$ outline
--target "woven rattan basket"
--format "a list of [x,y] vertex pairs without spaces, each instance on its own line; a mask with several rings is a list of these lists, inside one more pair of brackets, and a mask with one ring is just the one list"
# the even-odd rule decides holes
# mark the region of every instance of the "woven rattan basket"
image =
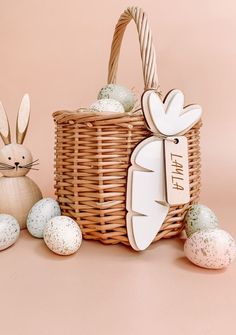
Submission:
[[[121,243],[129,245],[126,227],[126,195],[127,171],[130,164],[130,158],[133,148],[142,140],[150,135],[146,125],[141,111],[126,113],[110,113],[79,110],[74,112],[68,111],[58,111],[53,114],[56,127],[55,166],[55,185],[57,198],[60,204],[63,215],[68,215],[77,221],[81,228],[85,239],[98,240],[106,244],[114,244]],[[115,83],[120,49],[124,32],[128,23],[133,19],[136,24],[139,38],[145,89],[158,89],[155,51],[152,41],[151,33],[145,13],[139,8],[133,7],[127,9],[121,16],[116,26],[111,49],[109,68],[108,83]],[[200,152],[199,143],[200,122],[186,133],[189,149],[189,174],[191,199],[189,204],[171,207],[165,221],[162,226],[154,241],[164,238],[169,238],[178,234],[183,228],[183,220],[186,212],[190,205],[198,201],[200,189]]]

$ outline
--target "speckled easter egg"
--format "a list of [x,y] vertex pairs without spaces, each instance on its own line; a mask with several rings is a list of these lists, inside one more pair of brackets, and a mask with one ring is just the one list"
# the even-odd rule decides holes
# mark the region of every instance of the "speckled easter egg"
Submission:
[[61,255],[70,255],[76,252],[79,248],[81,244],[82,240],[82,236],[80,228],[76,222],[72,219],[66,216],[58,216],[51,219],[46,225],[44,231],[44,240],[49,249],[55,253]]
[[0,214],[0,250],[3,250],[9,247],[15,243],[19,236],[20,232],[20,227],[17,221],[13,216],[6,214]]
[[201,267],[212,269],[219,269],[227,267],[234,260],[236,256],[236,244],[234,240],[230,234],[223,230],[219,229],[209,229],[196,232],[192,234],[190,238],[186,240],[184,247],[184,251],[187,258],[193,263]]
[[123,106],[126,113],[130,111],[134,108],[135,102],[134,96],[132,92],[127,88],[119,85],[113,84],[108,84],[101,89],[98,95],[98,99],[113,99],[120,102]]
[[185,227],[186,233],[188,237],[192,235],[194,233],[201,230],[206,229],[210,229],[217,228],[218,224],[218,220],[216,216],[212,210],[206,206],[200,204],[196,204],[191,206],[187,213],[185,217]]
[[100,112],[114,112],[123,113],[124,111],[123,105],[120,102],[113,99],[101,99],[99,100],[98,100],[92,104],[91,104],[89,108],[92,110]]
[[43,236],[44,228],[47,222],[52,218],[56,216],[60,216],[61,215],[61,211],[58,202],[51,198],[43,198],[34,205],[31,209],[28,215],[27,222],[27,228],[31,235],[38,238],[43,238]]

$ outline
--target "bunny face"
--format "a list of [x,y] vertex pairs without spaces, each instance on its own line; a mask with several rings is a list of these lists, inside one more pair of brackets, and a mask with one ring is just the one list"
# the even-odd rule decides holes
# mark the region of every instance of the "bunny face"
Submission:
[[19,110],[17,120],[16,134],[16,138],[17,144],[12,144],[11,140],[10,129],[8,120],[7,115],[0,101],[0,135],[5,145],[0,151],[0,171],[4,177],[17,177],[24,176],[28,173],[30,169],[37,170],[34,166],[38,165],[38,160],[33,161],[32,156],[30,152],[27,148],[22,145],[26,134],[29,122],[30,114],[30,102],[29,97],[26,93],[23,98]]
[[5,146],[0,150],[0,170],[3,176],[6,177],[17,177],[24,176],[28,173],[31,168],[33,163],[32,160],[32,156],[30,152],[27,148],[20,144],[9,144]]

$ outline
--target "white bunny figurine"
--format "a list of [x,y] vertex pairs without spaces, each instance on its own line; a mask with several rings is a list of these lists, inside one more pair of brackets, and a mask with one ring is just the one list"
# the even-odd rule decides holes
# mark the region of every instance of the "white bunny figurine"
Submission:
[[31,208],[36,202],[42,198],[42,194],[39,188],[26,174],[38,164],[38,160],[33,161],[31,153],[26,147],[22,145],[27,131],[30,115],[30,102],[29,97],[26,93],[22,100],[18,114],[16,130],[16,143],[11,143],[10,129],[8,119],[1,102],[0,103],[0,134],[5,145],[0,151],[0,171],[3,175],[0,179],[0,213],[8,214],[14,216],[18,221],[22,230],[26,226],[26,221],[28,213]]

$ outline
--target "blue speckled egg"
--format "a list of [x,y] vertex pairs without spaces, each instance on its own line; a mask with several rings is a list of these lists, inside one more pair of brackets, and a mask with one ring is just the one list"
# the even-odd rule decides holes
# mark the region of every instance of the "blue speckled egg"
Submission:
[[184,251],[187,258],[193,263],[198,266],[210,269],[221,269],[227,267],[231,263],[232,263],[236,256],[236,244],[232,236],[227,232],[223,230],[219,229],[209,229],[196,232],[192,234],[190,238],[186,240],[184,247]]
[[15,243],[19,236],[20,232],[20,227],[18,222],[13,216],[6,214],[0,214],[0,250],[3,250],[9,247]]
[[51,198],[43,198],[34,205],[31,209],[28,215],[27,222],[27,228],[31,235],[38,238],[43,238],[43,234],[46,223],[53,217],[61,215],[61,211],[58,202]]
[[218,220],[216,216],[212,210],[206,206],[201,204],[196,204],[191,206],[187,213],[185,217],[185,230],[188,237],[189,237],[194,233],[201,230],[217,228],[218,224]]
[[135,102],[134,93],[133,95],[132,91],[125,87],[119,85],[113,84],[108,84],[101,89],[98,95],[98,99],[105,99],[103,98],[109,99],[113,99],[120,102],[123,106],[126,113],[130,111],[134,108]]

